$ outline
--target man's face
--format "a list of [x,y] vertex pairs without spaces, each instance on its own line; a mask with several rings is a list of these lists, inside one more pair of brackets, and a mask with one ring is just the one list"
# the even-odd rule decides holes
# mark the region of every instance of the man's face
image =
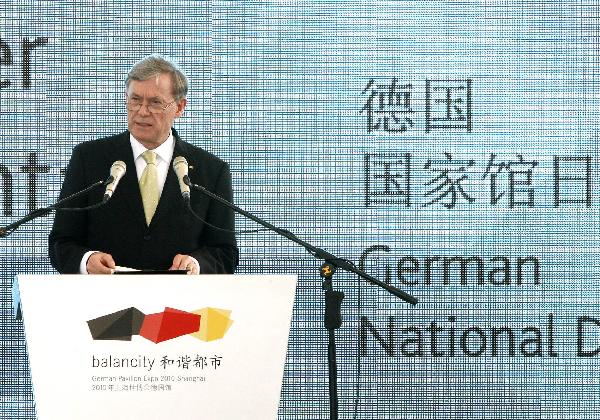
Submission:
[[[141,102],[143,104],[139,110],[135,111],[128,110],[128,128],[132,135],[148,149],[153,149],[159,146],[166,140],[170,133],[174,120],[182,115],[187,101],[183,99],[174,102],[171,76],[168,74],[160,74],[144,81],[131,80],[127,90],[127,97],[129,101]],[[165,106],[170,104],[164,111],[157,113],[150,112],[148,105],[155,108],[161,105]]]

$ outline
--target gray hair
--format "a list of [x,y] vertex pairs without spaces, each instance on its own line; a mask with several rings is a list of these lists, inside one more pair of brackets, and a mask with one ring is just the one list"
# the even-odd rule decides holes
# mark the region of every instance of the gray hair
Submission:
[[173,88],[173,94],[176,101],[186,97],[188,90],[188,82],[187,78],[180,68],[173,62],[167,58],[157,54],[153,54],[142,59],[133,65],[127,76],[125,84],[128,89],[131,80],[144,81],[160,74],[170,74]]

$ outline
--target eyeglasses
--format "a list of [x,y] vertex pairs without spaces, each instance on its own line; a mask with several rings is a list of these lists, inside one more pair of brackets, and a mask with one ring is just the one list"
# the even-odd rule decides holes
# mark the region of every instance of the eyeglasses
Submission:
[[[165,112],[170,106],[176,102],[175,100],[167,104],[157,99],[153,99],[146,105],[149,112],[155,114],[159,114]],[[141,109],[144,104],[143,100],[139,98],[131,98],[127,95],[126,106],[129,111],[137,112]]]

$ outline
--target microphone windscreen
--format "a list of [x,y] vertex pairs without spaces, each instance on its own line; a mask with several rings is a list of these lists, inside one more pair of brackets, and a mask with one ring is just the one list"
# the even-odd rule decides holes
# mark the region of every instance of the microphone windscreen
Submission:
[[190,193],[190,189],[185,180],[188,176],[188,163],[186,159],[181,156],[176,156],[173,161],[173,168],[177,176],[179,183],[181,192],[184,198],[185,199],[189,199]]

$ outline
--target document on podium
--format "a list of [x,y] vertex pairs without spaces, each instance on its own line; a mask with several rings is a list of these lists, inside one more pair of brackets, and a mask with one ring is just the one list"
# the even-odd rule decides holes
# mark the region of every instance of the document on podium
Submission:
[[188,274],[188,270],[161,270],[139,269],[121,266],[116,266],[114,270],[113,274],[123,275],[124,274],[130,275],[151,274],[164,274],[168,275],[179,274]]

